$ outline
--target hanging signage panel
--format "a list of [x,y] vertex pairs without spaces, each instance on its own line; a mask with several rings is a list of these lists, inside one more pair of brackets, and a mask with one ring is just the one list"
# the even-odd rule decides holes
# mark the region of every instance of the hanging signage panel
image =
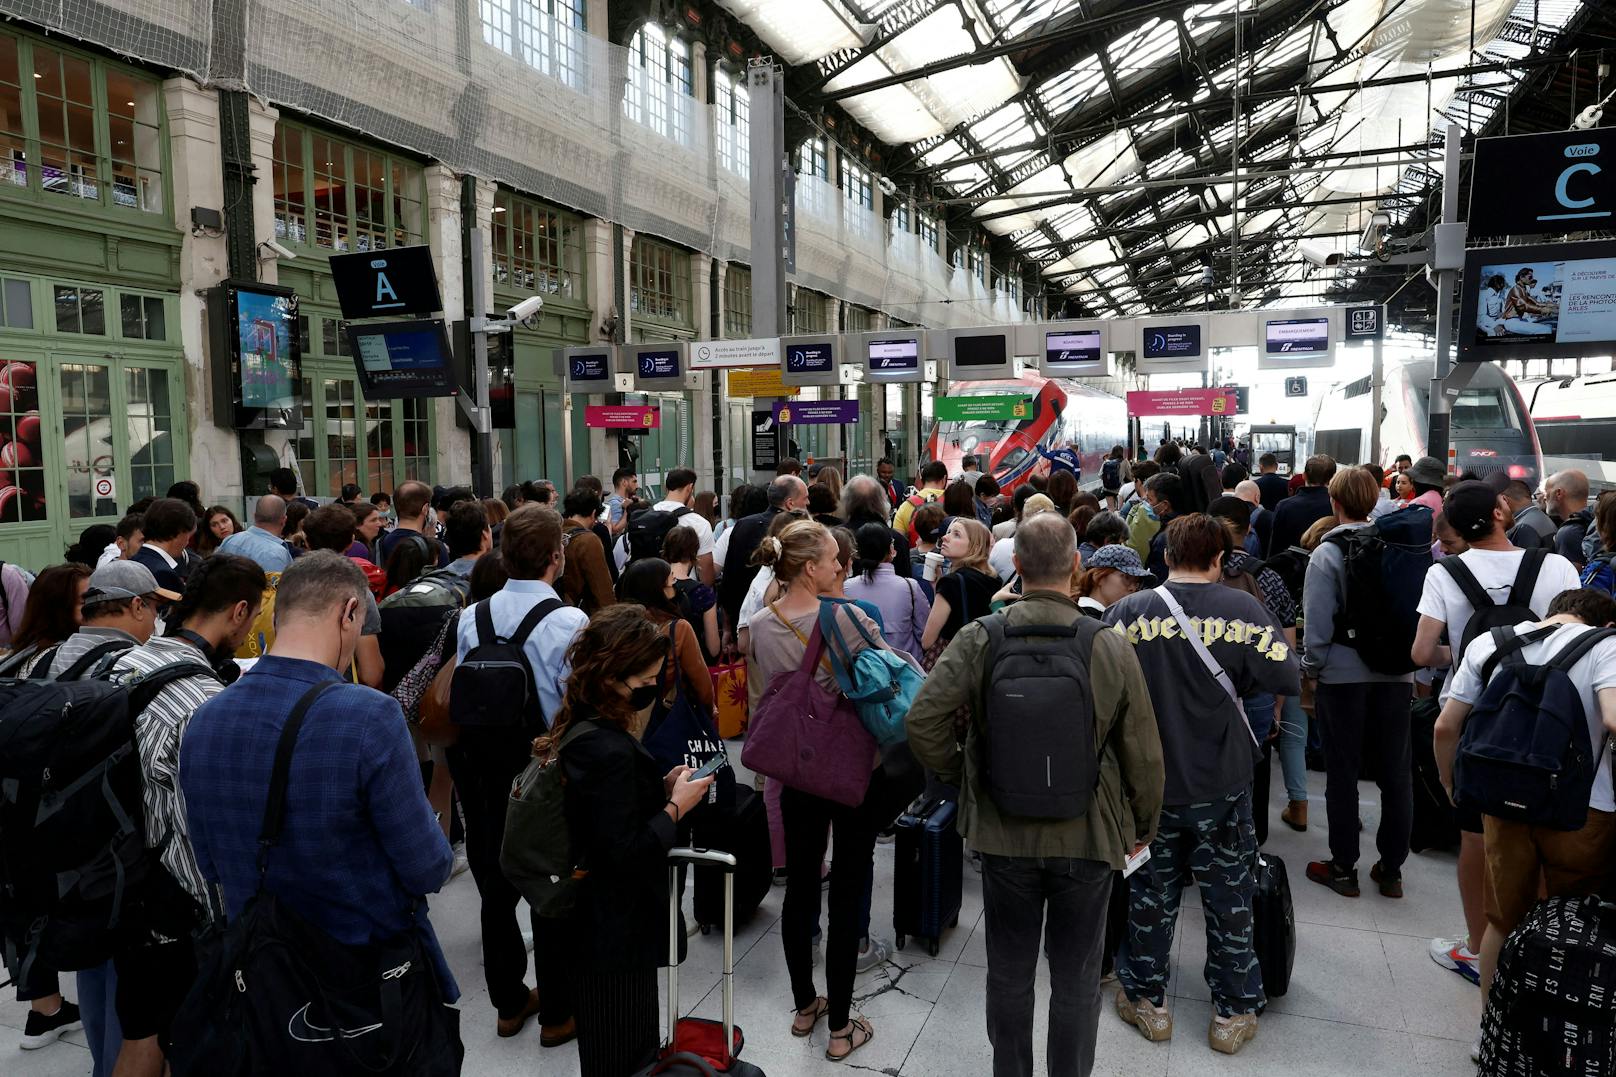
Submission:
[[1616,214],[1616,126],[1596,129],[1476,139],[1475,145],[1468,231],[1470,237],[1543,234],[1556,235],[1579,231],[1609,229]]
[[827,401],[777,401],[772,408],[773,419],[780,425],[835,425],[857,423],[859,418],[859,402],[855,400],[831,400]]
[[780,455],[780,429],[773,416],[772,409],[754,409],[752,413],[751,444],[751,468],[757,471],[772,471],[778,466]]
[[800,387],[786,385],[782,379],[782,374],[778,367],[729,370],[726,375],[726,391],[731,396],[772,397],[782,396],[793,397],[800,393]]
[[1609,354],[1616,346],[1616,240],[1469,250],[1465,264],[1458,336],[1460,361],[1571,357]]
[[1205,316],[1165,316],[1153,321],[1139,320],[1136,343],[1136,372],[1141,373],[1191,373],[1205,370],[1207,366],[1207,322]]
[[1032,406],[1032,397],[1028,395],[967,395],[938,397],[934,401],[935,416],[938,421],[1004,421],[1024,419],[1030,417]]
[[330,256],[329,263],[344,319],[358,319],[435,314],[443,307],[430,248],[426,244]]
[[690,387],[686,366],[688,357],[687,344],[682,342],[624,345],[619,349],[621,369],[633,377],[636,391],[675,391]]
[[660,408],[655,406],[603,405],[587,405],[585,411],[585,426],[591,428],[622,429],[654,429],[660,427]]
[[1099,321],[1044,324],[1037,327],[1039,344],[1036,354],[1040,371],[1047,377],[1103,377],[1112,375],[1105,322]]
[[826,386],[839,384],[840,338],[832,335],[805,335],[780,338],[778,351],[775,358],[786,384]]
[[586,393],[603,393],[612,391],[615,362],[614,348],[610,345],[596,345],[588,347],[578,347],[558,350],[560,368],[568,391]]
[[381,400],[404,397],[454,396],[456,390],[451,363],[451,354],[445,324],[440,318],[398,322],[349,324],[347,331],[357,374],[366,399]]
[[1160,391],[1131,391],[1127,393],[1127,408],[1130,416],[1206,415],[1237,415],[1238,401],[1236,390],[1223,388]]
[[756,338],[739,340],[699,341],[690,346],[690,366],[693,370],[734,367],[757,367],[775,364],[778,360],[779,348],[779,338]]

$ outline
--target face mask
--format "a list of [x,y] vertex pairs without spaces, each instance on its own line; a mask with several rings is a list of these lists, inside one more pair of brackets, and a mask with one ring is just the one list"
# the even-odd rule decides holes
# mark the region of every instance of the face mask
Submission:
[[631,689],[629,696],[632,708],[636,711],[642,710],[649,706],[658,698],[659,692],[658,684],[651,684]]
[[1146,502],[1140,502],[1143,506],[1145,514],[1150,520],[1157,520],[1158,516],[1154,506]]

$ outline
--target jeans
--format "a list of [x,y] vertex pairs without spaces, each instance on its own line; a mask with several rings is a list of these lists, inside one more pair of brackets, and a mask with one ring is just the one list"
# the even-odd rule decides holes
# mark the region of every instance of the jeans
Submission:
[[1182,888],[1193,877],[1199,886],[1206,923],[1207,956],[1204,973],[1218,1016],[1254,1013],[1264,1004],[1261,976],[1253,945],[1252,904],[1256,847],[1250,810],[1249,789],[1215,802],[1163,806],[1150,858],[1130,878],[1129,924],[1117,962],[1118,978],[1130,1000],[1149,999],[1155,1006],[1163,1006]]
[[1302,707],[1300,696],[1287,696],[1279,712],[1280,734],[1278,741],[1278,752],[1288,800],[1302,802],[1308,801],[1307,774],[1305,754],[1308,740],[1308,716]]
[[829,889],[829,919],[824,951],[830,1029],[839,1030],[848,1024],[860,939],[861,908],[869,891],[876,833],[892,821],[885,771],[875,769],[863,803],[850,808],[790,787],[781,788],[781,815],[785,833],[787,881],[782,918],[782,943],[792,987],[794,1008],[802,1011],[816,999],[812,957],[812,937],[819,919],[821,892],[820,868],[827,847],[827,829],[834,830],[835,858]]
[[[467,730],[446,754],[466,821],[466,856],[481,899],[481,938],[485,979],[491,1002],[501,1018],[515,1018],[528,1004],[529,991],[524,981],[528,962],[516,909],[521,896],[505,877],[499,861],[511,784],[531,756],[531,741],[519,730]],[[574,1017],[570,922],[532,916],[531,920],[534,933],[534,963],[541,1004],[540,1023],[547,1026],[563,1024]]]
[[122,1048],[123,1037],[115,1006],[116,976],[111,961],[103,965],[77,973],[78,1004],[93,1062],[92,1077],[110,1077]]
[[1375,840],[1383,868],[1396,872],[1408,857],[1412,818],[1412,782],[1410,724],[1411,684],[1395,682],[1319,684],[1314,701],[1323,739],[1327,774],[1326,801],[1331,860],[1341,867],[1355,867],[1359,856],[1358,783],[1366,752],[1375,752],[1374,769],[1381,794],[1381,819]]
[[1049,1077],[1086,1077],[1093,1068],[1101,999],[1099,984],[1107,907],[1112,891],[1114,871],[1104,862],[1063,858],[1037,859],[984,854],[982,879],[988,962],[986,997],[988,1039],[993,1047],[993,1077],[1029,1077],[1033,1072],[1034,987],[1041,939],[1049,961],[1051,996],[1045,1055]]

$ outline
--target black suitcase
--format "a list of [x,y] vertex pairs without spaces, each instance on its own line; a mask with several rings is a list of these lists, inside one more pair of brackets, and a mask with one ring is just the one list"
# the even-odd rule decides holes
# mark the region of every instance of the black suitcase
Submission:
[[1412,753],[1412,821],[1410,839],[1410,851],[1419,852],[1429,849],[1447,849],[1456,847],[1460,841],[1454,807],[1442,785],[1434,753],[1434,726],[1440,707],[1435,696],[1413,700],[1410,711],[1410,729]]
[[1616,968],[1616,905],[1593,898],[1552,898],[1537,904],[1504,944],[1482,1021],[1480,1072],[1498,1077],[1610,1077],[1616,1073],[1616,992],[1612,986]]
[[[704,847],[729,852],[735,856],[737,864],[734,874],[734,915],[738,924],[752,916],[768,894],[772,884],[773,856],[763,795],[738,782],[734,791],[735,807],[732,813],[711,812],[705,821],[697,821],[692,838]],[[725,871],[714,867],[697,865],[694,869],[693,913],[702,933],[707,934],[724,920],[723,896]]]
[[1257,859],[1252,907],[1253,921],[1253,941],[1261,972],[1264,992],[1270,998],[1282,996],[1287,992],[1294,962],[1296,939],[1294,911],[1287,870],[1281,858],[1261,853]]
[[957,805],[953,800],[925,798],[899,817],[895,823],[894,926],[896,947],[901,951],[910,937],[924,941],[931,957],[938,953],[943,929],[957,926],[962,900],[963,840],[955,826]]

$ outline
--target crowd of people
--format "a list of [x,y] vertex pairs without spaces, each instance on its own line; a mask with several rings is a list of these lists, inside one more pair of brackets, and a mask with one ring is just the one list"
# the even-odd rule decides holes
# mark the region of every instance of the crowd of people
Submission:
[[[479,893],[483,974],[501,1038],[538,1023],[541,1049],[576,1041],[584,1077],[628,1077],[652,1063],[661,1045],[656,978],[685,933],[669,923],[667,854],[726,809],[718,772],[650,744],[676,713],[715,731],[717,670],[743,666],[752,731],[786,721],[777,691],[798,673],[844,701],[867,649],[917,684],[898,738],[861,732],[847,796],[758,767],[772,877],[784,889],[780,941],[791,987],[791,1034],[808,1038],[823,1020],[832,1061],[855,1055],[878,1031],[854,1006],[854,977],[887,961],[892,944],[872,928],[874,850],[908,806],[930,797],[957,802],[959,831],[982,882],[988,956],[986,1016],[997,1076],[1032,1074],[1034,973],[1044,953],[1053,986],[1045,1067],[1063,1077],[1092,1070],[1105,990],[1119,1019],[1153,1042],[1174,1035],[1166,998],[1181,891],[1194,878],[1205,916],[1211,1049],[1232,1055],[1254,1038],[1268,997],[1253,912],[1275,754],[1286,790],[1282,825],[1309,831],[1308,769],[1325,772],[1325,836],[1304,878],[1348,899],[1360,896],[1360,779],[1373,778],[1381,796],[1370,881],[1383,899],[1404,899],[1402,867],[1434,810],[1454,828],[1460,904],[1432,959],[1488,991],[1505,940],[1539,897],[1609,893],[1616,838],[1608,738],[1616,729],[1616,639],[1586,634],[1616,623],[1616,493],[1593,500],[1586,475],[1564,470],[1536,489],[1504,475],[1450,476],[1436,459],[1399,457],[1390,473],[1313,456],[1287,477],[1273,456],[1164,441],[1149,460],[1112,451],[1092,493],[1066,468],[1022,482],[1009,494],[969,456],[960,475],[928,462],[909,486],[884,459],[871,476],[783,461],[774,480],[716,496],[678,467],[647,497],[635,471],[509,486],[498,498],[410,481],[366,499],[353,484],[327,505],[300,495],[296,473],[277,469],[243,521],[188,482],[132,505],[119,524],[87,527],[59,565],[0,565],[0,681],[30,701],[78,681],[103,682],[127,704],[140,835],[116,847],[119,923],[89,961],[65,962],[39,910],[0,907],[7,966],[29,1011],[22,1047],[36,1049],[83,1025],[99,1076],[158,1077],[191,1054],[197,992],[223,925],[240,925],[267,893],[340,951],[408,938],[423,957],[416,1003],[438,1009],[459,999],[424,900],[467,869]],[[1453,766],[1468,722],[1488,720],[1488,683],[1517,656],[1533,667],[1559,662],[1580,698],[1597,764],[1575,829],[1537,825],[1481,811]],[[568,901],[541,906],[507,874],[507,809],[533,762],[561,767]],[[0,827],[0,869],[12,873],[29,835]],[[76,1004],[62,998],[65,971],[77,973]]]

